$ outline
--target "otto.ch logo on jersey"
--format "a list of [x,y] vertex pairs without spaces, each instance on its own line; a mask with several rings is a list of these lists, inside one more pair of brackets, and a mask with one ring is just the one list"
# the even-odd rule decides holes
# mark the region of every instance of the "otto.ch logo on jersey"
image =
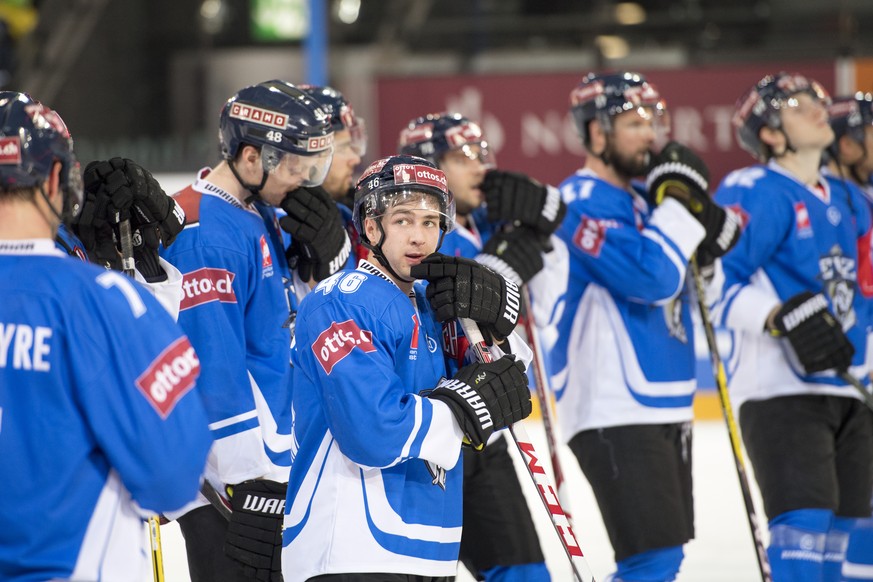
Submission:
[[372,332],[367,330],[361,330],[352,319],[339,323],[333,323],[317,337],[312,346],[313,352],[326,373],[330,374],[334,366],[351,353],[353,349],[357,347],[367,353],[374,352],[376,349],[372,342]]
[[200,369],[200,363],[192,345],[186,337],[180,337],[160,354],[144,372],[136,379],[136,385],[162,418],[166,418],[177,403],[194,385]]
[[180,311],[213,301],[218,301],[224,303],[237,303],[237,299],[233,290],[232,285],[235,274],[223,269],[206,267],[184,274],[182,286],[183,290],[183,297],[180,303]]

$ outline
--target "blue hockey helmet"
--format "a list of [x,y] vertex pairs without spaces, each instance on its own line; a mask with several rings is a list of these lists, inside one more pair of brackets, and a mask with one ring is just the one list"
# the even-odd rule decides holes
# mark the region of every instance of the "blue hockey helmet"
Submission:
[[835,142],[845,135],[857,142],[863,144],[865,136],[864,127],[873,126],[873,97],[870,93],[858,92],[849,97],[834,98],[828,108],[828,112],[831,126],[835,134]]
[[404,201],[422,199],[422,194],[428,195],[436,202],[440,217],[440,227],[444,234],[453,230],[455,222],[455,205],[452,193],[448,189],[445,174],[428,160],[419,157],[407,155],[397,155],[375,161],[363,172],[356,185],[354,199],[353,222],[363,241],[367,242],[363,223],[365,217],[378,218],[390,208]]
[[366,154],[367,136],[365,119],[355,114],[351,104],[341,92],[329,86],[303,85],[296,85],[311,97],[325,112],[329,117],[332,129],[335,133],[344,130],[349,130],[351,138],[351,147],[357,156],[362,157]]
[[244,88],[228,100],[221,111],[219,127],[219,135],[222,157],[227,160],[233,160],[243,145],[252,145],[260,150],[266,174],[275,171],[288,153],[293,156],[294,170],[301,170],[304,175],[303,187],[321,184],[329,169],[333,151],[333,132],[328,114],[306,93],[289,83],[279,80],[272,80]]
[[659,125],[666,125],[666,103],[655,86],[646,80],[643,75],[631,72],[605,74],[590,73],[570,93],[571,110],[578,132],[586,146],[590,145],[590,134],[589,125],[591,121],[597,120],[606,133],[612,131],[612,118],[622,113],[635,110],[645,117],[651,117],[656,124],[656,131],[662,133],[666,130]]
[[77,215],[81,208],[83,193],[82,179],[79,165],[73,150],[73,141],[65,123],[57,113],[24,93],[3,90],[0,94],[0,187],[4,190],[39,187],[49,177],[55,161],[61,163],[60,186],[64,194],[64,209],[62,217],[65,221]]
[[781,113],[785,108],[797,106],[797,100],[792,98],[798,94],[805,93],[826,104],[830,102],[830,96],[818,82],[798,73],[780,72],[774,75],[765,76],[738,100],[732,122],[735,129],[737,140],[741,147],[747,151],[759,161],[767,161],[771,155],[768,147],[760,140],[760,131],[765,126],[775,129],[782,129]]
[[[471,159],[477,159],[487,166],[493,165],[493,160],[488,143],[485,139],[481,127],[476,123],[457,113],[434,113],[411,120],[400,133],[398,149],[401,154],[421,157],[437,165],[445,154],[450,151],[458,150]],[[478,146],[478,150],[471,149],[473,145]]]

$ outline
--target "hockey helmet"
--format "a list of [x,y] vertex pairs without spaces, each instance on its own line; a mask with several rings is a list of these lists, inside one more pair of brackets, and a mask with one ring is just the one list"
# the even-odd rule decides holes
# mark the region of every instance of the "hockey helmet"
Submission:
[[797,106],[797,101],[793,97],[798,94],[805,93],[826,104],[830,102],[829,95],[819,83],[800,74],[780,72],[774,75],[767,75],[737,101],[736,110],[732,119],[738,143],[756,159],[763,162],[770,157],[767,146],[760,140],[760,130],[766,126],[776,130],[782,128],[781,113],[785,108]]
[[0,94],[0,188],[6,190],[18,188],[38,187],[49,177],[55,161],[61,162],[60,186],[64,194],[64,206],[62,218],[67,220],[76,216],[81,209],[83,190],[80,167],[73,150],[73,141],[65,123],[57,113],[24,93],[3,90]]
[[[459,150],[468,158],[481,161],[485,166],[493,166],[494,162],[487,142],[480,125],[457,113],[432,113],[410,121],[400,134],[398,149],[401,154],[421,157],[437,165],[445,154],[450,151]],[[477,151],[469,146],[479,146]]]
[[622,113],[635,110],[644,116],[653,118],[657,125],[655,130],[660,134],[665,132],[666,128],[658,127],[662,124],[666,126],[666,103],[655,86],[646,80],[643,75],[632,72],[601,74],[592,73],[586,76],[577,87],[572,90],[570,96],[571,110],[578,132],[586,146],[590,144],[589,122],[596,119],[607,133],[612,130],[612,118]]
[[453,230],[455,221],[455,205],[452,193],[448,189],[445,174],[428,160],[410,155],[397,155],[375,161],[364,171],[357,183],[355,190],[353,216],[354,225],[365,242],[366,238],[363,222],[365,217],[378,218],[390,208],[404,202],[418,200],[425,204],[428,198],[432,198],[437,204],[440,216],[440,227],[444,234]]
[[245,143],[260,149],[265,173],[273,172],[287,159],[291,170],[304,176],[303,186],[314,186],[322,183],[329,169],[333,151],[333,132],[328,114],[306,93],[289,83],[277,79],[244,88],[226,102],[221,112],[219,135],[222,157],[227,160],[233,160]]
[[351,148],[357,156],[362,157],[366,154],[367,136],[365,119],[355,114],[350,102],[337,90],[329,86],[304,85],[296,86],[309,95],[328,115],[332,129],[335,133],[344,130],[349,130],[351,138]]
[[828,107],[828,112],[831,126],[835,134],[835,142],[845,135],[863,145],[865,136],[864,127],[873,125],[873,96],[869,93],[858,92],[853,96],[834,99]]

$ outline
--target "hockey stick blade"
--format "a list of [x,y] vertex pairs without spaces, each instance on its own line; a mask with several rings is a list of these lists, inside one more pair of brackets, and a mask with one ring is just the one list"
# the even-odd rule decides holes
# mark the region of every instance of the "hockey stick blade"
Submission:
[[[532,480],[544,507],[548,511],[554,528],[569,560],[575,576],[581,582],[597,582],[585,558],[565,512],[562,507],[557,495],[555,486],[551,481],[545,471],[538,462],[539,456],[521,423],[517,423],[508,429],[518,448],[527,471]],[[476,322],[467,318],[459,318],[459,322],[479,362],[488,363],[493,361],[492,355]]]

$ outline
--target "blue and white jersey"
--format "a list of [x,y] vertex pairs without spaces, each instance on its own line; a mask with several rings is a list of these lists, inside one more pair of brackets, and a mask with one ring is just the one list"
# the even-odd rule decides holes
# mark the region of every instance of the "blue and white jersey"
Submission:
[[205,412],[195,386],[200,364],[190,342],[154,298],[122,274],[68,258],[51,239],[0,241],[0,479],[4,483],[0,504],[0,579],[20,581],[66,579],[81,581],[141,579],[148,570],[143,532],[143,513],[175,510],[195,498],[211,441]]
[[64,223],[60,223],[55,240],[56,246],[65,253],[75,257],[83,261],[88,262],[88,257],[83,244]]
[[170,248],[161,250],[163,256],[183,273],[183,296],[180,307],[179,322],[199,354],[203,367],[200,384],[215,443],[209,459],[210,474],[226,485],[261,477],[286,482],[291,460],[291,380],[290,353],[292,316],[295,306],[290,275],[283,250],[281,233],[273,208],[258,203],[246,207],[228,193],[205,180],[207,171],[202,169],[200,179],[174,197],[186,213],[187,225]]
[[678,201],[668,198],[653,211],[641,194],[621,189],[603,180],[589,170],[581,170],[563,182],[560,189],[569,212],[551,240],[556,248],[547,260],[547,269],[531,281],[531,290],[543,330],[541,335],[560,411],[562,429],[566,440],[583,430],[623,425],[683,422],[692,419],[692,402],[696,385],[693,329],[685,280],[688,259],[703,238],[704,228]]
[[715,196],[719,203],[736,211],[743,220],[744,230],[739,242],[722,260],[725,279],[721,297],[713,312],[716,323],[733,331],[733,348],[726,359],[733,402],[737,408],[745,401],[771,398],[784,395],[813,393],[857,397],[854,390],[847,386],[830,371],[810,376],[804,374],[786,340],[773,337],[763,331],[768,315],[778,305],[801,292],[823,293],[832,311],[856,349],[851,372],[858,378],[868,375],[864,363],[873,289],[873,274],[870,267],[870,209],[863,192],[847,181],[821,176],[816,187],[808,187],[780,166],[771,162],[734,171],[724,179]]
[[462,434],[447,404],[421,397],[422,392],[434,388],[442,377],[451,376],[442,349],[442,328],[435,318],[419,283],[410,298],[371,264],[364,261],[356,271],[342,271],[321,282],[301,303],[293,361],[295,366],[294,408],[297,412],[294,432],[299,447],[292,467],[287,496],[282,561],[285,582],[302,581],[321,574],[340,572],[392,572],[434,576],[455,576],[461,535],[463,464],[459,462]]

